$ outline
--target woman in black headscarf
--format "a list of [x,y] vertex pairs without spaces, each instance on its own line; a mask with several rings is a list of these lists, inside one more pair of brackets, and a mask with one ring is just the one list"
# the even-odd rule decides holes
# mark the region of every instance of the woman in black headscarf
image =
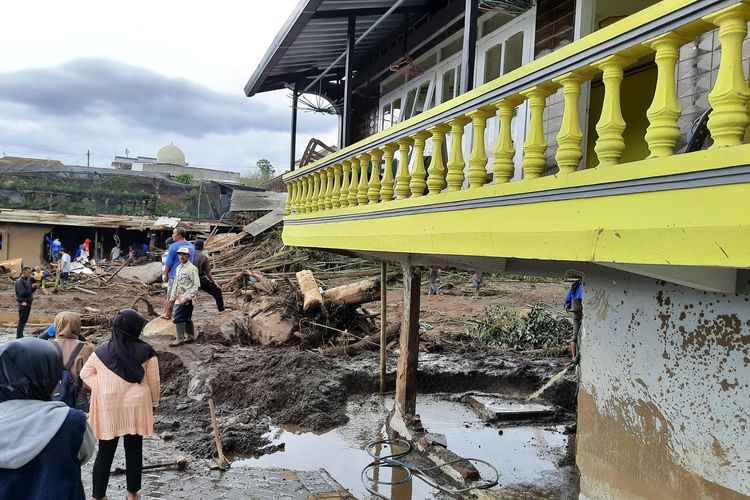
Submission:
[[51,402],[51,396],[61,378],[63,367],[61,350],[56,344],[35,338],[23,338],[0,346],[0,498],[49,499],[84,499],[85,495],[81,479],[81,465],[87,461],[93,453],[95,442],[92,430],[86,422],[86,414],[79,410],[67,407],[64,402]]
[[106,496],[111,466],[120,436],[123,436],[126,462],[128,499],[137,499],[141,488],[142,448],[142,437],[153,435],[153,407],[159,399],[160,384],[158,363],[155,350],[139,338],[147,320],[132,308],[119,311],[113,322],[112,339],[98,346],[83,368],[80,376],[92,390],[89,421],[99,442],[99,448],[93,470],[93,497],[98,499]]

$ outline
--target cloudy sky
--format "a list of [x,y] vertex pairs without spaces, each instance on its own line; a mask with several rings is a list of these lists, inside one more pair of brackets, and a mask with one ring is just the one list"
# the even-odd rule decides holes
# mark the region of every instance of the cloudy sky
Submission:
[[[3,27],[0,31],[0,155],[59,159],[67,164],[86,165],[86,151],[90,149],[92,166],[108,167],[115,154],[154,156],[160,147],[171,142],[183,149],[190,164],[243,172],[261,158],[270,159],[279,173],[286,168],[289,158],[290,99],[288,90],[245,97],[242,89],[298,0],[251,1],[135,0],[120,2],[77,0],[26,0],[3,3]],[[333,145],[336,135],[336,118],[300,112],[297,155],[313,135]]]

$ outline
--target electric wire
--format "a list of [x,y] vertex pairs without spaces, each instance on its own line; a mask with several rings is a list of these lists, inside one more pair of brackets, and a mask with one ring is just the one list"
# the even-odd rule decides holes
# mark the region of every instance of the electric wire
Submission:
[[[473,458],[458,458],[439,465],[427,467],[419,467],[400,460],[411,452],[413,446],[407,441],[401,438],[378,440],[369,442],[364,449],[375,460],[363,468],[360,476],[364,488],[371,494],[379,498],[385,499],[389,498],[375,490],[376,485],[395,486],[408,482],[414,477],[418,478],[431,487],[448,494],[456,494],[478,489],[487,489],[499,484],[499,473],[496,467],[484,460]],[[427,473],[434,470],[440,469],[454,463],[463,461],[484,464],[494,472],[494,479],[485,479],[482,483],[463,488],[447,488],[427,479]],[[401,468],[406,475],[403,479],[395,481],[382,481],[367,473],[376,468]],[[375,454],[374,448],[379,445],[387,445],[393,449],[394,444],[406,450],[381,457]]]

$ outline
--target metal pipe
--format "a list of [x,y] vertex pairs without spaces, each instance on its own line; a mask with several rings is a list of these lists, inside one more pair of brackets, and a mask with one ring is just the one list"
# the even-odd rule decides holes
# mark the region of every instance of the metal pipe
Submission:
[[462,65],[460,87],[460,93],[463,94],[473,89],[474,82],[474,76],[476,52],[477,32],[478,4],[477,0],[465,0],[464,30],[463,39]]
[[[370,32],[374,29],[386,18],[402,4],[406,0],[397,0],[395,4],[390,8],[376,21],[355,41],[355,46],[368,36]],[[346,55],[347,51],[345,51],[335,60],[317,77],[302,91],[303,93],[308,91],[319,81]]]
[[291,128],[290,162],[290,171],[294,171],[295,168],[296,152],[297,118],[298,104],[298,100],[299,94],[295,84],[292,89],[293,92],[292,97],[292,105]]
[[341,132],[340,145],[341,149],[351,143],[351,110],[352,90],[353,60],[355,41],[356,17],[351,15],[348,19],[347,34],[347,46],[345,64],[345,81],[343,101],[343,118]]

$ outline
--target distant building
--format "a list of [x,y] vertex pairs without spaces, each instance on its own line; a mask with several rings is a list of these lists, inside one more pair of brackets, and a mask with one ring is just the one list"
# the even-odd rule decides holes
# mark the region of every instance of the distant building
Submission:
[[179,148],[171,144],[159,149],[156,158],[138,156],[134,158],[126,156],[116,156],[111,165],[115,168],[123,170],[162,173],[172,176],[188,173],[195,179],[219,181],[236,183],[240,183],[240,174],[235,172],[190,166],[186,162],[184,152]]

